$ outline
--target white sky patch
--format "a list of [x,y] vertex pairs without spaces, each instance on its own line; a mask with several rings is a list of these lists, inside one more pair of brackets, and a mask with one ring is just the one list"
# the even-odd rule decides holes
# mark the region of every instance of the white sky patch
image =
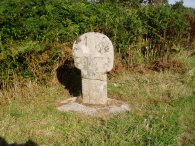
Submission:
[[[195,8],[195,0],[183,0],[184,4],[184,6],[188,7]],[[169,2],[169,4],[175,4],[175,2],[181,1],[179,0],[168,0]]]

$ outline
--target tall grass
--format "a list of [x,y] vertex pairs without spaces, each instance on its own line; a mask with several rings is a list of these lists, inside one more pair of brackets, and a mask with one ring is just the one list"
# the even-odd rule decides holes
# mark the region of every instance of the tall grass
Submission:
[[2,139],[11,144],[15,143],[20,144],[24,144],[29,140],[38,145],[193,145],[194,139],[194,132],[193,134],[195,104],[193,90],[194,83],[192,82],[194,74],[189,71],[183,74],[175,73],[171,71],[167,71],[159,73],[155,72],[150,72],[143,74],[134,74],[124,73],[111,78],[108,82],[108,97],[123,100],[130,104],[133,110],[129,113],[125,113],[114,117],[89,117],[84,115],[72,113],[62,113],[57,110],[55,103],[71,96],[68,91],[54,80],[50,85],[40,85],[32,81],[18,82],[14,82],[14,86],[8,90],[1,90],[0,95],[1,99],[0,116],[0,135],[1,139],[0,144],[3,142]]

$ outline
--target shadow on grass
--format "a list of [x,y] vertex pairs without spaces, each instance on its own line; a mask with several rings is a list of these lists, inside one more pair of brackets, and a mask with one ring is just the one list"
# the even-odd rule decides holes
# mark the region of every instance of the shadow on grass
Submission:
[[31,140],[28,140],[26,143],[22,144],[12,143],[14,144],[8,144],[6,140],[4,138],[0,137],[0,146],[38,146],[38,144],[37,144]]
[[75,69],[73,62],[69,61],[65,61],[63,65],[59,66],[56,71],[57,73],[57,78],[59,82],[63,85],[64,85],[65,89],[69,90],[69,92],[72,96],[76,97],[81,95],[81,74],[80,69],[79,71],[76,67]]

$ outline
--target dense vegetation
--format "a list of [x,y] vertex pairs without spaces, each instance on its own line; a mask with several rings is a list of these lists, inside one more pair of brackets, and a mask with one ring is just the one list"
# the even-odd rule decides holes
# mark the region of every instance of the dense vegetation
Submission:
[[79,35],[89,31],[96,31],[104,33],[110,37],[114,45],[116,53],[119,53],[119,58],[123,58],[123,64],[127,67],[142,63],[151,63],[158,60],[167,60],[171,58],[172,52],[177,52],[181,51],[181,44],[185,47],[193,41],[194,37],[191,30],[195,23],[194,24],[195,13],[193,9],[184,8],[180,3],[173,6],[167,4],[149,5],[144,5],[139,3],[135,0],[124,1],[120,2],[109,1],[105,1],[101,3],[88,3],[85,1],[59,0],[9,0],[11,1],[1,0],[0,5],[0,77],[1,86],[5,80],[9,81],[16,76],[20,76],[41,79],[47,78],[53,72],[57,64],[61,64],[67,60],[71,60],[71,47],[73,42]]

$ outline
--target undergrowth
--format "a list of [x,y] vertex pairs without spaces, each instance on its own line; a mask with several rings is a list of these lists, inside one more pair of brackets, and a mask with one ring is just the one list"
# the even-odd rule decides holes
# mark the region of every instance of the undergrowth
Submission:
[[80,35],[86,32],[93,31],[104,33],[112,40],[116,53],[122,61],[122,64],[127,68],[140,64],[149,64],[158,61],[167,61],[171,60],[175,53],[178,53],[190,46],[194,38],[194,9],[186,8],[182,6],[171,6],[167,4],[149,5],[142,5],[133,0],[116,2],[107,0],[101,3],[87,3],[86,1],[62,0],[58,0],[54,1],[50,0],[21,0],[13,1],[1,0],[0,3],[0,82],[0,88],[4,88],[7,84],[13,80],[14,76],[19,76],[25,78],[29,78],[46,83],[48,78],[53,75],[57,65],[64,62],[69,61],[73,42]]
[[[71,97],[69,88],[58,83],[56,76],[50,80],[50,84],[46,85],[41,85],[34,81],[27,80],[22,82],[15,81],[13,86],[8,90],[1,90],[0,95],[1,100],[0,105],[0,144],[26,144],[31,143],[39,145],[193,145],[194,141],[194,129],[195,95],[194,89],[195,83],[194,77],[195,73],[194,66],[194,57],[188,58],[190,67],[184,73],[167,70],[158,72],[154,71],[138,72],[125,72],[112,76],[108,82],[108,96],[111,98],[122,100],[130,104],[132,109],[131,112],[112,117],[91,117],[80,114],[70,113],[62,113],[58,111],[56,106],[58,102],[67,98]],[[74,85],[78,84],[78,78]]]

